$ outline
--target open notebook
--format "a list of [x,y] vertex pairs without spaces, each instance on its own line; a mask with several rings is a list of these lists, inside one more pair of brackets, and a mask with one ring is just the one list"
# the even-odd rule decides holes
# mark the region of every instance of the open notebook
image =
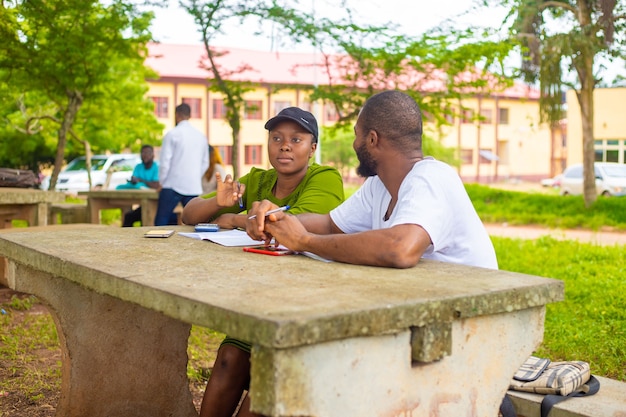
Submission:
[[[233,247],[257,246],[263,243],[262,241],[253,240],[245,231],[237,229],[221,229],[217,232],[178,232],[179,235],[196,239],[210,241],[224,246]],[[331,262],[326,259],[309,252],[301,252],[301,254],[311,258],[326,262]]]

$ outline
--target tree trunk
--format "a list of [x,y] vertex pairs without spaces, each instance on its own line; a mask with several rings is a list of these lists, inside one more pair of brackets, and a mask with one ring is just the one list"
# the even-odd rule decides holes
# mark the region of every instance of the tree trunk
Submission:
[[597,200],[595,172],[594,168],[595,156],[594,143],[595,145],[593,126],[594,128],[594,102],[593,98],[595,81],[593,75],[593,57],[585,57],[582,61],[585,68],[579,68],[578,71],[581,84],[581,90],[577,95],[581,111],[583,143],[583,172],[584,176],[583,185],[585,206],[589,207]]
[[240,153],[240,129],[231,126],[232,128],[232,144],[233,142],[232,151],[233,179],[237,180],[240,176],[240,164],[241,160]]
[[54,166],[51,177],[49,189],[54,191],[58,177],[58,176],[63,165],[65,148],[67,143],[67,136],[74,122],[79,109],[83,101],[82,93],[76,91],[68,92],[68,103],[63,115],[63,118],[58,133],[58,140]]

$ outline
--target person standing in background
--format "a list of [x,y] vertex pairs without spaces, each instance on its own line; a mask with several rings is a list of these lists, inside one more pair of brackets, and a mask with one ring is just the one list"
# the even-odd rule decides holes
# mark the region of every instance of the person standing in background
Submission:
[[191,110],[188,104],[183,103],[177,106],[175,112],[176,127],[166,134],[163,140],[160,156],[159,176],[160,188],[157,212],[155,219],[155,226],[178,224],[173,211],[180,202],[184,206],[193,198],[202,194],[202,178],[209,165],[208,141],[204,134],[192,126],[189,121]]
[[209,145],[209,167],[205,173],[202,178],[202,194],[207,194],[213,192],[217,190],[217,184],[216,173],[219,173],[222,178],[226,177],[226,172],[223,166],[223,162],[220,154],[213,146]]
[[[159,189],[159,166],[154,160],[154,148],[150,145],[143,145],[141,149],[141,156],[142,162],[135,166],[131,177],[126,184],[121,184],[115,188],[118,190],[131,189]],[[132,227],[135,222],[141,221],[142,214],[140,206],[124,214],[123,227]]]

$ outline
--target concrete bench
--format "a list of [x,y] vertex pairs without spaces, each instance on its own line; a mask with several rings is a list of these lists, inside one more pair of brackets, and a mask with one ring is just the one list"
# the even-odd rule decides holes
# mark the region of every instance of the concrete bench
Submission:
[[[5,276],[0,280],[14,290],[33,294],[46,303],[57,324],[62,353],[62,382],[57,414],[66,417],[101,417],[131,415],[135,417],[197,417],[187,378],[187,342],[192,325],[204,326],[251,343],[251,410],[272,417],[421,416],[440,417],[495,416],[512,374],[542,342],[545,304],[563,299],[563,281],[528,275],[424,260],[413,268],[403,270],[321,262],[302,256],[273,257],[243,252],[240,247],[226,247],[176,234],[166,239],[144,238],[146,227],[118,228],[90,224],[30,228],[17,232],[0,232],[0,255],[8,260]],[[192,232],[192,226],[169,226],[177,231]]]
[[[552,410],[549,417],[626,417],[626,382],[596,376],[600,384],[600,388],[599,392],[591,396],[570,398],[555,405]],[[513,403],[519,417],[540,417],[540,406],[544,397],[543,395],[519,392],[510,390],[508,393]]]
[[49,211],[49,224],[63,224],[86,223],[90,223],[88,207],[86,204],[74,204],[69,203],[65,204],[51,204]]

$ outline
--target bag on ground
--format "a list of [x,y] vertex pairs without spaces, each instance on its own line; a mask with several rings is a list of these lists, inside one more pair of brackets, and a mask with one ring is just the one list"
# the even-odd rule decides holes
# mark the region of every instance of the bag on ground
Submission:
[[[521,391],[545,395],[541,403],[541,417],[548,417],[553,406],[567,398],[593,395],[599,391],[600,383],[590,372],[590,367],[587,362],[579,361],[551,362],[549,359],[530,356],[517,371],[510,383],[509,390]],[[505,395],[500,408],[500,416],[505,417],[516,417],[516,411],[509,396]]]
[[591,375],[590,371],[590,367],[588,363],[581,361],[552,362],[548,359],[544,359],[531,356],[516,373],[510,384],[510,389],[520,391],[531,392],[545,395],[550,394],[566,396],[582,387],[589,379]]

